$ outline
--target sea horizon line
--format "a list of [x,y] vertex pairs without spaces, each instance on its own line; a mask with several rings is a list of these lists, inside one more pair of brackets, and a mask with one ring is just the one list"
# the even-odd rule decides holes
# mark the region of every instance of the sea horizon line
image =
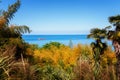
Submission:
[[89,35],[87,34],[21,34],[24,35]]

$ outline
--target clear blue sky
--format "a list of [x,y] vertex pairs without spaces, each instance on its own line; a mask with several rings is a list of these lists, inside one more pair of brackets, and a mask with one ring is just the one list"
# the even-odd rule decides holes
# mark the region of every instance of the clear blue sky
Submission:
[[[25,25],[29,26],[32,31],[31,35],[32,34],[85,34],[89,33],[90,29],[95,27],[102,28],[111,24],[108,23],[108,17],[120,14],[120,0],[21,0],[21,6],[17,13],[16,13],[14,18],[11,22],[11,24],[24,25]],[[2,0],[2,4],[1,2],[0,5],[2,9],[6,9],[8,5],[13,3],[17,0]]]

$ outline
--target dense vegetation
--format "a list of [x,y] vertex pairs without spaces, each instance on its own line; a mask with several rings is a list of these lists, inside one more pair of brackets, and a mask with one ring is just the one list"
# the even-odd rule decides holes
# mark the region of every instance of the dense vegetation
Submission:
[[[99,28],[92,29],[89,35],[88,34],[88,38],[94,38],[96,42],[92,42],[90,46],[88,45],[83,45],[79,44],[76,46],[72,46],[72,41],[70,42],[70,46],[67,46],[58,42],[51,42],[46,44],[42,47],[39,47],[36,45],[29,44],[25,42],[22,38],[22,34],[27,32],[31,32],[31,31],[27,26],[23,25],[24,26],[14,25],[10,25],[10,21],[13,17],[15,12],[17,12],[17,11],[20,6],[20,0],[17,0],[15,3],[10,6],[9,6],[7,11],[3,11],[1,12],[0,21],[0,80],[115,80],[119,79],[120,75],[119,73],[120,59],[120,49],[119,44],[120,37],[119,39],[120,33],[119,34],[120,28],[120,16],[113,16],[109,18],[110,23],[111,23],[116,27],[115,30],[109,30],[110,26],[103,29],[97,29]],[[103,43],[103,39],[108,39],[112,40],[114,48],[115,48],[115,52],[114,53],[108,45],[104,42]],[[117,62],[118,66],[116,67],[115,66]],[[116,72],[116,68],[117,69],[118,72]]]

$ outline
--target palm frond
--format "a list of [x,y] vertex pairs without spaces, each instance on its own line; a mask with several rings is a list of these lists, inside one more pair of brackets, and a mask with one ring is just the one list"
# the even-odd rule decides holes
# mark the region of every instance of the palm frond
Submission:
[[106,33],[107,33],[106,29],[93,28],[92,30],[91,28],[90,34],[86,37],[90,38],[94,38],[95,40],[98,39],[102,39],[106,37]]
[[7,11],[4,11],[2,12],[4,17],[7,21],[6,23],[7,25],[14,16],[14,13],[17,12],[18,8],[19,10],[20,4],[20,0],[16,0],[18,1],[13,4],[9,6]]
[[108,26],[104,28],[106,30],[111,28],[111,26]]
[[16,26],[12,25],[11,27],[10,25],[10,29],[11,33],[18,34],[30,33],[31,31],[28,26],[22,25],[24,26]]
[[116,15],[118,16],[113,16],[109,17],[109,22],[112,23],[119,23],[120,21],[120,15]]

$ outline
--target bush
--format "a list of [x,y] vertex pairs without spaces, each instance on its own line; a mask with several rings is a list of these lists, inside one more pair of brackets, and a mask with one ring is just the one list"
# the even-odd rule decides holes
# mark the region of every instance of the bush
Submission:
[[60,48],[60,46],[64,46],[65,45],[58,42],[52,42],[48,43],[42,46],[44,47],[41,48],[50,49],[51,46],[56,46],[54,47]]

